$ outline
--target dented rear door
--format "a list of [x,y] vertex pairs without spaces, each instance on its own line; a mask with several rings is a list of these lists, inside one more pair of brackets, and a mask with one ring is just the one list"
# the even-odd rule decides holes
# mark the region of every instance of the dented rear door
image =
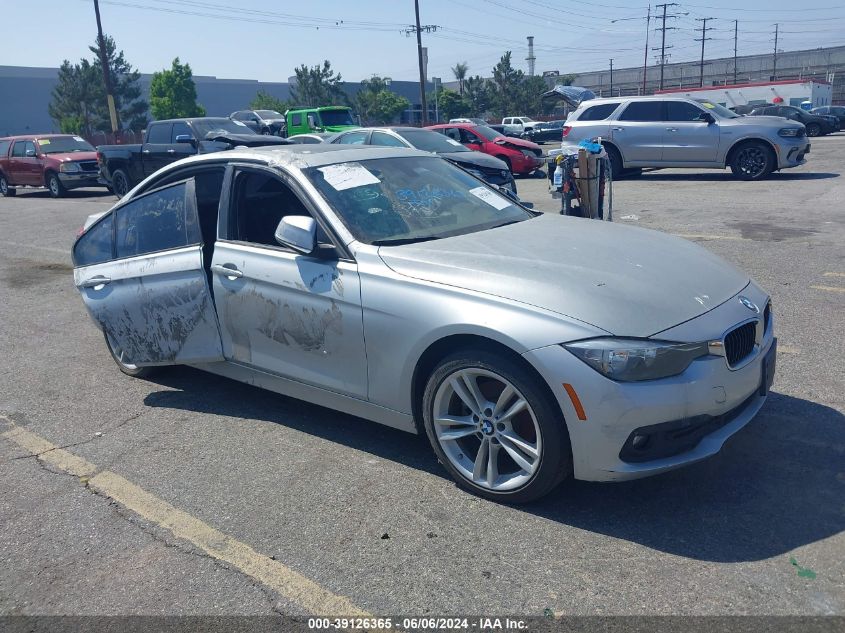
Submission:
[[111,257],[106,261],[87,263],[85,234],[74,247],[74,279],[89,313],[110,339],[113,345],[123,351],[125,361],[140,366],[214,361],[223,359],[219,327],[211,296],[208,277],[203,267],[202,240],[197,217],[193,178],[144,194],[118,207],[89,229],[92,236],[100,235],[100,251],[106,248],[102,243],[107,229],[111,231]]

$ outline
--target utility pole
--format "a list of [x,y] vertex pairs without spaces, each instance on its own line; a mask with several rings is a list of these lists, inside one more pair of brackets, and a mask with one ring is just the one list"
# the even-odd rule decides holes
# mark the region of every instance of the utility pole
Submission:
[[610,96],[611,98],[613,95],[613,60],[612,58],[608,61],[610,61],[610,86],[609,90]]
[[704,67],[704,63],[705,41],[712,39],[713,38],[706,37],[706,32],[713,29],[706,27],[707,21],[715,19],[716,18],[696,18],[696,21],[702,21],[702,32],[700,40],[696,39],[695,41],[701,41],[700,73],[700,87],[703,87]]
[[777,64],[778,44],[779,24],[776,23],[775,25],[774,49],[773,60],[773,67],[772,80],[775,81],[777,80]]
[[642,94],[645,96],[646,92],[647,70],[648,46],[650,26],[650,5],[649,3],[648,8],[646,30],[646,35],[645,48],[643,69],[643,73]]
[[427,25],[421,26],[420,21],[419,0],[415,0],[415,13],[416,23],[401,31],[407,36],[415,32],[417,41],[418,51],[419,74],[420,88],[420,98],[422,110],[421,117],[421,122],[424,127],[428,121],[428,115],[426,97],[425,91],[426,77],[425,67],[423,59],[423,50],[421,36],[422,31],[429,32],[437,31],[438,25]]
[[118,132],[119,127],[112,87],[107,53],[103,34],[98,0],[94,0],[94,4],[98,35],[98,43],[99,53],[103,74],[112,131],[114,133]]
[[734,48],[734,63],[733,84],[735,85],[737,82],[737,53],[738,31],[738,20],[735,20],[735,25]]
[[659,89],[662,90],[664,86],[665,51],[667,47],[665,42],[667,30],[674,30],[675,27],[666,27],[666,22],[667,18],[675,18],[679,16],[672,14],[667,15],[667,8],[671,6],[678,6],[678,3],[672,2],[670,3],[657,4],[655,7],[662,8],[662,26],[655,30],[660,30],[662,37],[660,51],[661,49],[660,62],[660,76]]

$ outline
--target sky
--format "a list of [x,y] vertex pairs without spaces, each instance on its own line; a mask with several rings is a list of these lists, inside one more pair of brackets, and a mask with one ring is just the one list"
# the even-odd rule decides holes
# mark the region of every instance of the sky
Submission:
[[[174,56],[190,63],[195,75],[286,82],[297,66],[319,64],[326,58],[345,80],[356,82],[376,74],[398,80],[418,80],[416,40],[404,32],[414,21],[414,0],[318,0],[312,3],[271,0],[100,0],[103,26],[134,67],[147,74],[169,66]],[[536,71],[582,72],[607,69],[611,57],[615,68],[643,65],[648,1],[634,0],[571,1],[551,0],[420,0],[421,24],[437,26],[436,31],[423,34],[423,45],[429,47],[429,76],[453,81],[451,69],[457,62],[467,62],[470,74],[486,76],[505,51],[512,50],[513,65],[527,71],[527,35],[535,36]],[[845,44],[845,6],[829,0],[695,0],[668,7],[666,42],[668,63],[695,60],[700,57],[701,18],[708,18],[705,57],[733,56],[734,20],[739,20],[739,55],[772,52],[775,24],[779,24],[778,49],[793,50]],[[4,30],[0,46],[0,65],[58,67],[65,58],[74,61],[91,56],[87,48],[97,37],[93,0],[0,0],[4,23],[22,27]],[[651,21],[649,48],[660,44],[659,21]],[[655,64],[657,51],[649,51],[649,64]],[[663,10],[651,6],[652,15]]]

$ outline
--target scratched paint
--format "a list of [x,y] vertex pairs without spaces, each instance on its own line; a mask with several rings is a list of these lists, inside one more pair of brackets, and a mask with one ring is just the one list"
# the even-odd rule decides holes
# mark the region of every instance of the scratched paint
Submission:
[[124,352],[129,362],[140,363],[152,362],[157,363],[178,361],[189,340],[194,336],[195,342],[188,354],[193,357],[207,358],[219,354],[219,337],[209,294],[204,279],[198,277],[173,283],[165,293],[155,285],[145,284],[142,279],[130,289],[122,289],[133,295],[125,301],[104,301],[94,305],[92,315]]

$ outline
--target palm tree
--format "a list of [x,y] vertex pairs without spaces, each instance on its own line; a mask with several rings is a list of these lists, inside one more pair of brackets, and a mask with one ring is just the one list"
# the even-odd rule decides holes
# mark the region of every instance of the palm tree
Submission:
[[466,77],[468,70],[468,64],[465,62],[461,62],[456,64],[456,66],[451,69],[455,78],[459,83],[459,92],[462,97],[464,93],[464,81]]

